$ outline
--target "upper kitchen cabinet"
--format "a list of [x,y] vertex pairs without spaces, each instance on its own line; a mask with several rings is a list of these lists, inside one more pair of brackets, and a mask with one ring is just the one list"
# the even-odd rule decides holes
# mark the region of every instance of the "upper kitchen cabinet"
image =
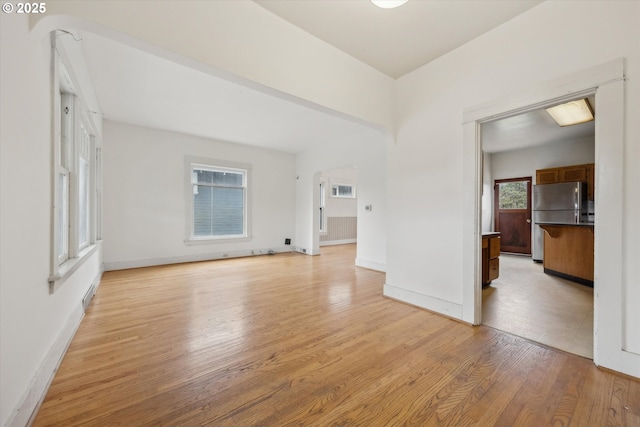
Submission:
[[543,169],[536,170],[536,185],[569,182],[588,182],[588,196],[589,200],[594,200],[595,188],[594,190],[595,178],[595,164],[585,164],[581,165],[575,165],[563,167]]

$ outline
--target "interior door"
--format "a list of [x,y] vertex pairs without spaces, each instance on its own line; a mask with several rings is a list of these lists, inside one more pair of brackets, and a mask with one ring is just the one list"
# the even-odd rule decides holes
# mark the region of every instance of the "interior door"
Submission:
[[531,189],[532,177],[525,177],[523,178],[518,178],[499,180],[495,180],[494,191],[494,207],[495,231],[501,232],[501,252],[507,252],[531,255]]

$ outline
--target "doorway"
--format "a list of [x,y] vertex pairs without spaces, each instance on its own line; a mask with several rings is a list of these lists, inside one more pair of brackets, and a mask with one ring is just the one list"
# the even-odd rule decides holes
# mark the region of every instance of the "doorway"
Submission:
[[[501,253],[499,259],[499,276],[482,290],[482,324],[588,358],[593,358],[593,289],[545,274],[542,265],[532,262],[532,248],[537,243],[532,241],[532,190],[537,169],[595,162],[595,126],[593,122],[570,128],[562,128],[553,123],[545,123],[547,113],[541,108],[481,125],[483,148],[485,153],[484,172],[493,185],[492,198],[482,202],[486,205],[481,215],[491,214],[493,231],[501,233]],[[495,149],[495,139],[514,139],[508,130],[518,126],[520,140],[529,139],[528,144],[510,150],[503,146]],[[549,140],[544,141],[540,135],[548,135]],[[501,129],[500,134],[493,133],[493,129]]]
[[318,221],[313,232],[318,233],[319,247],[326,246],[357,243],[357,219],[358,213],[357,186],[358,176],[356,167],[346,167],[336,169],[326,170],[318,173]]
[[532,177],[523,177],[522,178],[500,179],[494,181],[494,228],[496,232],[500,232],[501,252],[527,255],[531,255],[531,193]]
[[624,240],[624,223],[622,219],[624,195],[624,129],[625,103],[624,59],[621,58],[543,83],[530,90],[505,96],[490,103],[465,109],[463,117],[463,137],[465,146],[470,148],[463,152],[463,183],[466,190],[464,201],[463,224],[463,296],[462,319],[477,325],[482,323],[482,287],[480,270],[481,262],[481,231],[482,217],[479,207],[484,197],[492,192],[484,192],[482,141],[481,125],[490,121],[541,108],[552,103],[595,94],[598,110],[597,114],[598,126],[595,132],[596,170],[595,185],[598,192],[595,201],[596,218],[594,267],[598,273],[593,286],[598,290],[594,296],[594,310],[600,314],[594,320],[594,327],[598,332],[594,337],[594,363],[626,373],[633,372],[632,365],[638,360],[637,356],[625,350],[624,340],[631,336],[625,332],[625,325],[629,324],[629,316],[620,316],[620,307],[629,307],[624,298],[625,284],[623,277],[623,251],[620,242]]

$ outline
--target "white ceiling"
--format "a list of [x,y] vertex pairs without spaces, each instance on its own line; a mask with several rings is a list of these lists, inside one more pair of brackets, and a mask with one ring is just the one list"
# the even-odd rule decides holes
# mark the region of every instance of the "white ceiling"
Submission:
[[382,9],[375,6],[368,0],[306,0],[302,1],[280,0],[253,0],[258,4],[287,21],[393,78],[404,75],[487,32],[539,4],[543,0],[411,0],[396,9]]
[[294,153],[321,142],[339,139],[362,130],[362,125],[341,117],[325,113],[228,81],[90,33],[81,33],[85,60],[100,107],[106,119],[148,127]]
[[[82,44],[85,60],[100,107],[106,119],[226,141],[295,153],[326,141],[335,141],[363,130],[363,125],[342,116],[303,105],[225,80],[90,33],[81,33]],[[261,6],[390,76],[396,77],[413,70],[536,5],[541,1],[469,0],[412,0],[397,9],[385,10],[375,7],[367,0],[308,0],[302,1],[280,0],[255,0]],[[552,126],[544,115],[531,114],[485,125],[484,147],[488,151],[496,151],[543,142],[551,142],[568,137],[554,131],[569,132]],[[544,133],[539,126],[547,124]]]
[[[595,122],[593,121],[572,126],[560,127],[544,109],[540,109],[508,118],[482,124],[482,142],[483,150],[488,153],[520,149],[540,145],[562,142],[580,138],[593,137],[595,133]],[[595,112],[594,98],[590,98],[590,103]]]

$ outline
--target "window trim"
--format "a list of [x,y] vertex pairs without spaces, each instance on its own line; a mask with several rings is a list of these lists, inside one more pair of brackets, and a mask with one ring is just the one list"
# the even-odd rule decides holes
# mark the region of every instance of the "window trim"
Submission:
[[[222,160],[187,156],[185,159],[185,190],[186,208],[185,223],[186,223],[184,244],[190,245],[250,241],[252,238],[251,230],[252,218],[251,210],[252,178],[252,169],[250,164],[233,162]],[[242,235],[210,236],[194,236],[193,223],[194,208],[193,187],[192,179],[194,167],[200,167],[206,170],[240,172],[244,173],[244,222],[243,226],[244,230]]]

